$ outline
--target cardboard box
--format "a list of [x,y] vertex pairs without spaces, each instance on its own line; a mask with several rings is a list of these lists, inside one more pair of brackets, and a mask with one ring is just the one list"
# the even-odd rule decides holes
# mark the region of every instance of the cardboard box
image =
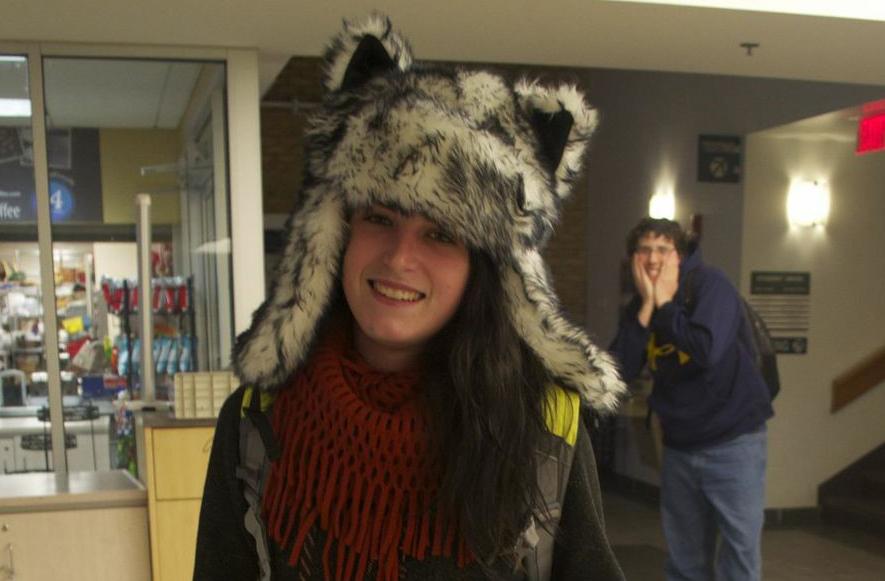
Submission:
[[205,417],[217,417],[223,403],[226,399],[239,385],[235,375],[227,370],[222,372],[179,372],[174,375],[174,408],[176,417],[186,418]]

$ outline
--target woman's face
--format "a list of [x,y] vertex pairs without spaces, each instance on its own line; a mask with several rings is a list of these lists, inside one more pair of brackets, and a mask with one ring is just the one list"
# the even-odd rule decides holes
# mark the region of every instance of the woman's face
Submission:
[[414,365],[427,343],[449,320],[459,306],[468,278],[470,267],[467,247],[433,222],[419,215],[406,216],[394,210],[375,205],[352,216],[350,239],[343,260],[343,289],[355,321],[355,347],[370,365],[382,370],[399,371]]

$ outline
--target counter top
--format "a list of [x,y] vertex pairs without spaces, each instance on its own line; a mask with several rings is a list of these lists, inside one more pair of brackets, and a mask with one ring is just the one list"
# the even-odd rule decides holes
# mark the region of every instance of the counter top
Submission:
[[124,470],[90,472],[71,472],[63,476],[49,472],[40,472],[0,475],[0,514],[65,510],[75,510],[136,506],[147,506],[147,495],[144,486]]
[[[0,417],[0,437],[11,437],[29,434],[51,433],[51,423],[43,422],[34,417]],[[107,434],[109,429],[110,421],[108,416],[102,416],[93,420],[64,421],[65,431],[70,434]]]
[[217,421],[217,417],[195,418],[176,418],[172,412],[164,411],[162,412],[142,412],[136,416],[140,417],[144,427],[157,428],[198,427],[215,427]]

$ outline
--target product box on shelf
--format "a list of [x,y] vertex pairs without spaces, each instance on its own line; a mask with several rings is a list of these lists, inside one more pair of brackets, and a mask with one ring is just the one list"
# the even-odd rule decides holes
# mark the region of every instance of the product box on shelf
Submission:
[[83,397],[97,399],[112,399],[116,397],[118,393],[126,390],[126,382],[125,378],[111,375],[85,375],[80,378],[80,386]]
[[220,372],[179,372],[174,375],[174,408],[175,416],[181,418],[217,417],[223,403],[227,396],[238,387],[239,381],[233,373],[228,371]]

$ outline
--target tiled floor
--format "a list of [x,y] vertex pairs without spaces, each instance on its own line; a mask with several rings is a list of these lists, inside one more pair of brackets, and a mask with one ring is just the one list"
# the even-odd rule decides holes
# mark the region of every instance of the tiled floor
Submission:
[[[768,528],[763,532],[763,578],[768,581],[885,581],[885,536],[880,537],[857,532],[852,529],[827,527],[823,525]],[[649,502],[633,499],[608,490],[605,495],[605,514],[609,537],[629,581],[656,581],[664,579],[662,572],[666,553],[665,545],[660,528],[658,511]]]

